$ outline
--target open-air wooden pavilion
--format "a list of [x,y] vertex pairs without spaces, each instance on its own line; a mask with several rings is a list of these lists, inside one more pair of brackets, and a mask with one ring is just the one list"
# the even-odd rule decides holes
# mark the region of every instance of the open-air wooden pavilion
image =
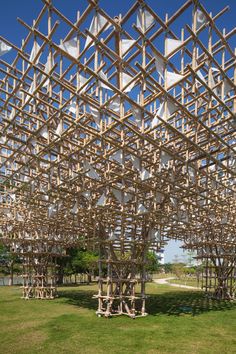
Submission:
[[[198,256],[205,264],[205,288],[219,298],[235,298],[236,261],[235,184],[236,71],[235,28],[228,32],[218,29],[218,23],[227,16],[228,6],[216,14],[209,13],[198,1],[188,0],[174,13],[161,18],[158,14],[158,6],[152,8],[143,0],[134,1],[127,14],[113,18],[94,0],[86,0],[87,7],[82,12],[78,11],[76,21],[67,18],[57,9],[57,1],[43,0],[42,10],[32,25],[17,19],[29,32],[20,47],[0,36],[0,177],[1,181],[0,218],[2,239],[24,258],[24,297],[52,298],[55,293],[54,257],[64,256],[67,248],[80,245],[99,249],[98,315],[126,314],[131,317],[146,315],[145,274],[146,254],[149,249],[160,249],[169,238],[183,240],[186,248],[196,250]],[[5,60],[10,49],[16,54],[12,64]],[[135,286],[141,283],[141,294],[137,295]]]

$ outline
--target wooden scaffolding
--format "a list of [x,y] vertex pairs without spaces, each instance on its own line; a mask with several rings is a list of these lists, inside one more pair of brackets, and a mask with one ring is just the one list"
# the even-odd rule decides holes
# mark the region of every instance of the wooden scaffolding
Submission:
[[[2,239],[6,242],[21,243],[23,249],[28,247],[27,234],[31,235],[32,245],[42,234],[46,247],[44,262],[53,259],[53,250],[49,247],[55,242],[64,250],[73,245],[95,245],[100,251],[99,270],[98,315],[125,314],[131,317],[145,314],[145,271],[147,250],[151,248],[159,249],[168,238],[183,239],[187,247],[193,247],[203,259],[203,252],[216,244],[228,250],[225,254],[233,255],[235,251],[235,149],[236,75],[234,42],[235,28],[227,32],[218,25],[229,8],[224,8],[217,14],[210,13],[197,1],[189,0],[181,4],[171,16],[167,14],[164,19],[143,0],[135,1],[127,13],[112,17],[94,0],[82,1],[75,20],[68,18],[59,10],[57,1],[44,0],[42,10],[32,26],[19,18],[18,20],[29,33],[19,47],[0,36],[0,78],[0,159],[1,197],[0,218]],[[211,241],[205,241],[204,230],[208,225],[210,213],[221,219],[226,214],[231,223],[222,224],[219,238],[218,228],[213,225]],[[28,268],[32,269],[39,254],[32,253]],[[10,50],[16,54],[13,63],[8,63],[7,57]],[[227,279],[236,271],[232,258],[226,267],[234,267]],[[141,283],[141,298],[137,294],[135,286]],[[40,297],[51,296],[51,292],[41,293]],[[208,257],[214,263],[213,251]]]

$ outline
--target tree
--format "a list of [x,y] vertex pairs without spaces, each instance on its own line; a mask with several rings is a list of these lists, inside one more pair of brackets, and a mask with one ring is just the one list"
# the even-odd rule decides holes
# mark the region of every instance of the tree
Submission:
[[146,270],[150,273],[151,273],[155,272],[159,270],[161,266],[159,262],[159,260],[157,254],[154,252],[149,251],[147,254],[147,261]]
[[78,249],[74,256],[73,256],[71,264],[74,271],[74,273],[86,273],[88,277],[88,282],[91,282],[92,276],[98,268],[98,256],[95,252],[84,250],[86,249]]
[[188,266],[191,266],[191,268],[194,264],[194,257],[196,256],[196,252],[192,251],[193,250],[188,250],[187,253],[187,262]]
[[19,270],[15,265],[20,263],[20,261],[18,257],[10,252],[9,247],[5,246],[1,241],[0,246],[0,265],[2,273],[10,276],[9,279],[9,285],[13,285],[14,272]]
[[184,263],[174,263],[172,266],[172,271],[176,276],[179,280],[181,277],[182,275],[183,277],[184,271],[184,265],[185,267]]
[[170,263],[165,263],[163,266],[165,273],[172,273],[172,266],[174,266]]
[[70,276],[70,279],[73,274],[80,274],[87,274],[88,278],[88,282],[91,282],[92,275],[98,274],[98,254],[95,252],[80,248],[72,248],[67,250],[67,257],[59,258],[57,259],[58,271],[58,284],[62,284],[64,275]]

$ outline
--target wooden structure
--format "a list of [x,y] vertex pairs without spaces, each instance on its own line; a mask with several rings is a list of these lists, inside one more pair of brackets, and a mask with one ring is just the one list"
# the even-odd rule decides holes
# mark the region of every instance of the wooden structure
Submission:
[[[201,253],[208,245],[224,244],[233,256],[235,248],[235,232],[222,225],[224,231],[218,236],[218,227],[208,228],[209,212],[220,218],[227,214],[230,220],[235,213],[235,140],[236,85],[235,51],[232,47],[235,31],[221,31],[216,25],[227,11],[227,7],[217,14],[208,13],[198,1],[189,0],[182,4],[174,14],[163,19],[145,1],[137,0],[125,15],[113,18],[94,0],[84,1],[75,22],[64,16],[50,0],[43,0],[44,6],[32,26],[19,19],[20,23],[29,31],[20,48],[0,36],[1,54],[6,54],[11,49],[17,54],[12,64],[0,58],[0,128],[0,161],[2,201],[1,210],[2,238],[14,242],[19,239],[27,246],[26,233],[30,231],[33,241],[41,231],[45,243],[61,242],[64,250],[74,244],[95,245],[100,251],[100,271],[97,314],[107,316],[122,314],[134,317],[138,314],[145,315],[145,274],[146,254],[149,248],[160,248],[167,238],[183,239],[188,247],[196,249]],[[209,242],[203,235],[206,226],[212,236]],[[135,286],[141,282],[141,299],[136,294]],[[196,243],[190,241],[195,237]]]
[[209,295],[217,299],[236,299],[236,262],[235,213],[230,214],[224,211],[218,216],[209,209],[207,216],[201,218],[203,222],[197,224],[194,231],[192,231],[190,236],[188,229],[186,236],[186,247],[197,251],[197,258],[202,261],[203,271],[203,287]]

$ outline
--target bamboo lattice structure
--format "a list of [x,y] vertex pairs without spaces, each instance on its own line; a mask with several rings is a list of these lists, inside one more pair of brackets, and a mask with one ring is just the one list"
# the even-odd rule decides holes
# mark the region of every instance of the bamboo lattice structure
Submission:
[[[235,51],[232,47],[236,28],[228,32],[218,29],[217,23],[226,12],[228,7],[213,16],[197,1],[187,0],[174,14],[163,19],[144,1],[137,0],[125,15],[113,18],[101,8],[96,0],[83,1],[87,5],[74,22],[61,13],[51,0],[43,0],[44,6],[32,26],[19,19],[18,20],[29,32],[20,47],[0,37],[1,55],[12,49],[16,54],[12,64],[0,58],[0,152],[1,203],[0,216],[2,236],[6,243],[19,246],[26,265],[24,296],[53,297],[56,282],[47,280],[47,268],[52,266],[54,255],[62,256],[71,245],[95,246],[100,252],[99,268],[98,315],[108,316],[126,314],[131,317],[146,315],[145,302],[145,269],[147,249],[160,249],[168,238],[184,240],[186,247],[197,250],[199,258],[209,260],[207,274],[213,273],[217,280],[215,287],[218,298],[233,297],[235,280],[235,169],[236,85]],[[224,258],[224,285],[219,285],[222,274],[217,267]],[[219,248],[218,261],[214,261],[216,244]],[[141,296],[137,295],[136,284],[141,284]],[[210,275],[206,275],[206,291],[208,291]],[[228,290],[217,291],[218,285]],[[42,268],[36,266],[36,259]]]

